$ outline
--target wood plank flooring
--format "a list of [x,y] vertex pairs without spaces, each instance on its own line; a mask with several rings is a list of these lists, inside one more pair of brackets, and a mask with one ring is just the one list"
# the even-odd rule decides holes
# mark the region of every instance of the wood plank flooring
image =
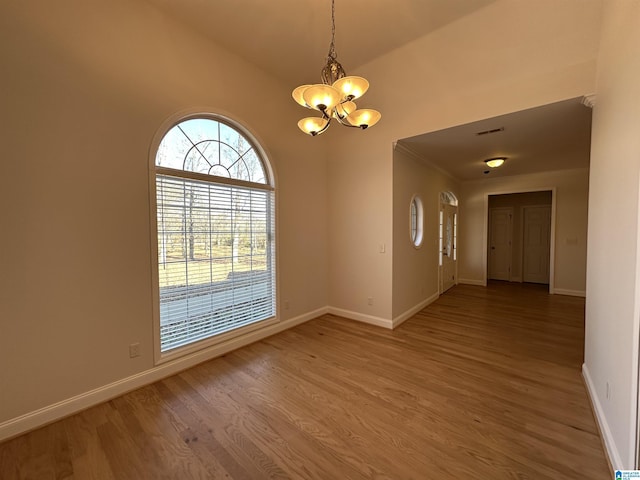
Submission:
[[584,299],[549,295],[539,286],[493,283],[488,288],[458,285],[393,332],[327,315],[0,445],[0,478],[5,479],[354,479],[611,479],[581,377],[583,349]]

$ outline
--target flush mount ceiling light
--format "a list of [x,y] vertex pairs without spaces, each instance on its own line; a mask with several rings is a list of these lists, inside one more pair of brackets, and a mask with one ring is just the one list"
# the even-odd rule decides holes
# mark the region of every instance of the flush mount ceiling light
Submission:
[[483,161],[491,168],[497,168],[503,165],[505,161],[508,158],[504,157],[495,157],[497,158],[493,158],[485,160]]
[[298,122],[298,126],[303,132],[313,136],[319,135],[328,129],[332,119],[345,126],[365,129],[376,124],[381,118],[380,112],[372,109],[358,109],[353,100],[363,96],[370,84],[366,79],[356,76],[347,76],[345,70],[337,60],[335,49],[335,0],[332,0],[331,5],[332,36],[326,64],[321,73],[321,84],[305,85],[300,86],[293,90],[292,95],[295,101],[301,106],[321,112],[321,117],[306,117]]

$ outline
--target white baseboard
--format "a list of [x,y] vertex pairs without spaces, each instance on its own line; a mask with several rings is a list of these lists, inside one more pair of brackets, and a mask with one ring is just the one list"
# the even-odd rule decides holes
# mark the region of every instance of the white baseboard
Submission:
[[410,309],[398,316],[393,319],[392,324],[392,328],[396,328],[404,322],[429,305],[439,298],[439,293],[437,292],[432,295],[426,299]]
[[624,466],[609,427],[596,391],[587,366],[583,363],[582,368],[582,372],[586,387],[587,387],[587,393],[592,405],[595,415],[603,440],[610,463],[614,470],[624,469]]
[[586,297],[586,292],[584,291],[555,288],[554,286],[553,293],[554,294],[571,296],[582,297]]
[[367,315],[362,313],[345,310],[334,307],[328,307],[328,313],[334,315],[339,316],[350,319],[373,325],[390,329],[394,329],[393,321],[389,319]]
[[131,376],[31,412],[4,422],[0,423],[0,441],[6,440],[61,419],[124,394],[128,392],[152,383],[196,365],[273,335],[328,313],[328,308],[324,307],[300,316],[275,323],[268,326],[231,339]]
[[486,281],[481,280],[469,279],[458,279],[458,283],[461,284],[471,285],[480,286],[486,286]]

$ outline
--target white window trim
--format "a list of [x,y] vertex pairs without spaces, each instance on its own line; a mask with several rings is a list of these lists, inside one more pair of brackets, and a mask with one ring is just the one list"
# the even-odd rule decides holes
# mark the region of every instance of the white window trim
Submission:
[[[151,268],[153,340],[154,365],[159,365],[209,349],[255,331],[270,327],[280,321],[279,292],[279,243],[276,239],[275,250],[275,261],[273,265],[275,272],[275,317],[248,325],[187,345],[165,352],[161,352],[160,303],[157,228],[156,174],[161,173],[162,167],[157,167],[155,162],[158,149],[166,133],[176,125],[189,119],[207,118],[227,124],[245,136],[262,159],[267,183],[261,186],[251,183],[251,187],[273,191],[274,233],[278,239],[278,205],[276,189],[276,176],[270,158],[259,139],[243,125],[226,115],[210,113],[215,109],[199,108],[186,110],[173,114],[162,123],[153,137],[149,151],[149,204]],[[186,173],[186,177],[196,179],[201,175],[211,181],[209,176],[191,172],[184,172],[168,169],[174,177]],[[225,177],[216,177],[215,183],[226,183]]]

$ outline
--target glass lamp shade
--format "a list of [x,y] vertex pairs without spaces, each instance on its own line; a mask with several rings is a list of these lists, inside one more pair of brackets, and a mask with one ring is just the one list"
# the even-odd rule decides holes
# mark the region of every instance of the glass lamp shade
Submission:
[[323,112],[325,109],[330,110],[340,102],[340,94],[336,89],[331,86],[322,84],[316,84],[311,86],[310,86],[303,92],[302,96],[304,101],[309,107]]
[[321,117],[306,117],[298,122],[298,126],[303,132],[312,136],[315,136],[325,131],[328,125],[328,119]]
[[380,112],[372,109],[360,109],[355,111],[348,115],[347,119],[350,124],[361,128],[365,129],[374,125],[380,120],[381,116]]
[[351,101],[346,102],[336,105],[333,111],[333,116],[338,119],[342,119],[346,117],[357,109],[357,107],[355,103]]
[[356,76],[346,76],[336,81],[333,85],[334,88],[339,91],[342,99],[352,100],[361,97],[369,89],[369,82],[364,78]]
[[504,164],[505,160],[505,158],[501,157],[500,158],[496,158],[485,160],[485,163],[491,168],[497,168]]
[[302,85],[293,90],[292,95],[293,99],[299,104],[304,107],[305,107],[309,108],[305,101],[303,97],[304,92],[312,85]]

